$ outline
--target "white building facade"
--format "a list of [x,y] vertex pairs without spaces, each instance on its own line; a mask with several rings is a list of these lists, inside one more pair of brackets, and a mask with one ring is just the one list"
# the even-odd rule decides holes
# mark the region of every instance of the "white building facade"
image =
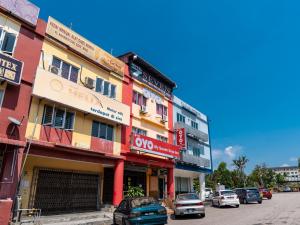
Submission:
[[285,175],[285,180],[289,182],[300,182],[300,172],[298,166],[287,166],[283,167],[276,167],[270,168],[277,174]]
[[175,143],[178,144],[178,136],[176,130],[180,130],[184,132],[184,145],[182,148],[180,160],[176,161],[175,176],[175,193],[177,194],[190,192],[194,192],[194,180],[198,178],[200,186],[200,196],[203,201],[205,198],[205,174],[212,172],[212,164],[211,151],[208,120],[207,116],[175,96],[174,95],[173,104],[173,118],[175,133]]

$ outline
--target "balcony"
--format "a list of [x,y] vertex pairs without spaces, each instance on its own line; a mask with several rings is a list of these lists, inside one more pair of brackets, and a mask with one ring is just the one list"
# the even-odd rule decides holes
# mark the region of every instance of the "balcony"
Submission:
[[210,166],[210,160],[200,157],[195,156],[187,153],[188,152],[183,152],[181,155],[181,161],[184,161],[182,162],[193,164],[200,167],[209,168]]
[[203,132],[188,125],[184,123],[180,122],[176,122],[175,125],[175,129],[180,128],[184,128],[186,132],[187,135],[192,137],[198,139],[203,142],[207,142],[208,140],[208,134]]

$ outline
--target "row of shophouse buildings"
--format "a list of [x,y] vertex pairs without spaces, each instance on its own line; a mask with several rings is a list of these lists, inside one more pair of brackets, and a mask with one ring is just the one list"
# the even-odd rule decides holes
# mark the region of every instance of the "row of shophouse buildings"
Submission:
[[51,17],[46,21],[38,18],[39,8],[26,0],[22,0],[17,4],[10,4],[11,1],[0,1],[0,163],[0,208],[2,221],[8,218],[15,202],[16,196],[20,196],[18,208],[40,208],[43,215],[57,214],[90,210],[99,210],[103,204],[117,205],[127,193],[129,186],[141,186],[146,196],[152,196],[159,199],[172,198],[177,194],[194,190],[194,179],[200,182],[200,196],[204,199],[205,174],[211,172],[212,167],[208,117],[172,94],[177,84],[140,56],[132,52],[115,57]]

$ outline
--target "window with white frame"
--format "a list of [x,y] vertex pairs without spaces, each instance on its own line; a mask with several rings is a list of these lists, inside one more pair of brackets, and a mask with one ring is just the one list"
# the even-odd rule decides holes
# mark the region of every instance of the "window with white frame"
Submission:
[[199,156],[204,155],[204,147],[202,146],[198,146],[200,147],[193,147],[193,156],[201,157]]
[[92,136],[95,137],[111,141],[113,141],[113,126],[102,122],[94,121],[93,120],[92,129]]
[[45,105],[44,110],[43,116],[42,125],[50,126],[66,130],[73,130],[74,128],[75,113],[70,111],[65,108],[61,108],[53,106]]
[[185,116],[184,116],[179,113],[177,113],[177,122],[180,122],[185,123]]
[[7,53],[5,54],[13,55],[14,50],[15,48],[17,37],[18,36],[14,33],[11,33],[7,31],[1,27],[0,28],[0,48],[2,52]]
[[132,133],[138,134],[142,135],[147,136],[147,131],[136,127],[132,127]]
[[157,135],[157,140],[164,142],[168,143],[166,142],[168,142],[168,138],[160,135]]
[[79,72],[79,68],[76,67],[54,56],[53,55],[52,64],[50,68],[50,72],[54,73],[61,76],[66,79],[72,81],[72,82],[77,83],[78,76]]
[[192,120],[191,122],[191,126],[196,129],[198,129],[198,123]]
[[147,98],[142,94],[136,91],[133,91],[133,101],[132,99],[133,103],[134,103],[140,106],[146,106],[147,104]]
[[168,114],[168,108],[165,106],[161,104],[156,103],[156,113],[159,115],[163,116],[163,115],[167,116]]
[[111,83],[100,78],[96,78],[96,86],[95,91],[100,93],[111,98],[115,99],[116,97],[116,85],[111,84]]

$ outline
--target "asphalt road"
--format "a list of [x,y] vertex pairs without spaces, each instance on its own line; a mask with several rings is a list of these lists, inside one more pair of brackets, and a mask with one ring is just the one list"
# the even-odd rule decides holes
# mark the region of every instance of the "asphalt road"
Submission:
[[216,208],[209,206],[206,207],[206,218],[186,217],[174,220],[173,215],[169,220],[168,224],[173,225],[242,225],[300,225],[300,193],[280,193],[278,194],[274,194],[272,200],[264,200],[262,204],[249,204],[245,205],[241,204],[239,208],[233,208],[229,207],[223,208]]

